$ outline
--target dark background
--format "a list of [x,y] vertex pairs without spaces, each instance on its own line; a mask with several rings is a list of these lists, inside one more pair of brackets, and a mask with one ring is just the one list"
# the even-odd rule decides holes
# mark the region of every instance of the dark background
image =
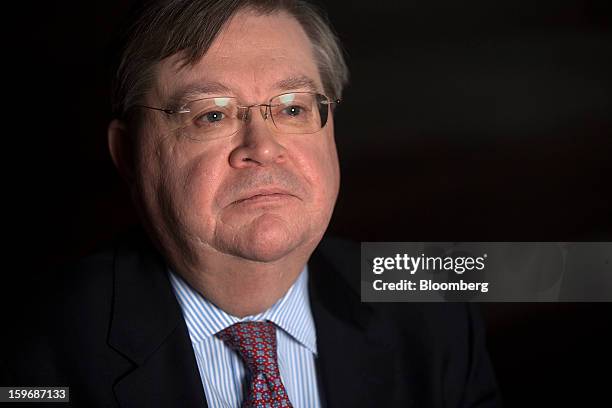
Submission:
[[[357,0],[328,2],[325,6],[345,46],[352,76],[336,118],[336,132],[342,170],[342,188],[330,232],[359,241],[612,241],[612,165],[612,22],[609,1],[439,0],[402,2]],[[2,274],[5,303],[9,309],[28,294],[27,286],[52,266],[77,258],[135,221],[127,195],[106,151],[106,126],[110,118],[106,49],[114,29],[130,3],[115,0],[102,2],[25,3],[21,14],[4,13],[5,26],[10,27],[4,55],[4,153],[6,237],[11,243],[5,250],[16,264],[7,264]],[[601,406],[611,403],[611,304],[482,304],[489,331],[489,348],[507,406]]]

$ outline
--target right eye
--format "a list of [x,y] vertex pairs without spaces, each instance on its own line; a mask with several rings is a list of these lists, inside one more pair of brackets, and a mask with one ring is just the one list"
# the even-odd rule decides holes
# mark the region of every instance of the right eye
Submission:
[[225,118],[225,114],[223,112],[215,111],[210,111],[212,112],[207,112],[200,115],[195,118],[195,120],[197,124],[206,125],[213,124],[217,122],[219,122]]

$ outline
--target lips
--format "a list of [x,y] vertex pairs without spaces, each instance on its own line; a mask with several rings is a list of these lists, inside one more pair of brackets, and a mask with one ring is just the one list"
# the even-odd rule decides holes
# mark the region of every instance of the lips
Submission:
[[271,201],[293,197],[297,197],[288,191],[283,189],[277,188],[264,188],[260,189],[253,190],[241,195],[240,198],[234,201],[233,204],[238,204],[248,202]]

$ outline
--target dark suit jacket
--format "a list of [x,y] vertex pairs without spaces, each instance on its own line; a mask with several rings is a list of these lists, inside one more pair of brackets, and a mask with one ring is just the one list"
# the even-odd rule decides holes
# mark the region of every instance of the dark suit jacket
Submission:
[[[41,309],[12,337],[17,340],[3,366],[3,378],[0,385],[44,386],[69,385],[72,406],[95,407],[205,407],[206,401],[187,328],[167,277],[165,262],[141,233],[124,237],[115,247],[86,258],[64,271],[54,287],[47,288],[47,302],[41,302]],[[323,402],[331,407],[499,407],[497,390],[484,343],[483,324],[471,306],[466,304],[373,304],[360,302],[359,248],[339,240],[323,240],[309,261],[309,292],[317,335],[318,357],[316,361]]]

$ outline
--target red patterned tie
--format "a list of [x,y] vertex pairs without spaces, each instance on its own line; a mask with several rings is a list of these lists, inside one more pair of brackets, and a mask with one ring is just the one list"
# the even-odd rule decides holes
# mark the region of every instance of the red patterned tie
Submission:
[[242,357],[249,372],[250,381],[248,394],[244,400],[242,408],[292,408],[291,404],[281,380],[277,360],[276,329],[272,322],[239,322],[215,334]]

